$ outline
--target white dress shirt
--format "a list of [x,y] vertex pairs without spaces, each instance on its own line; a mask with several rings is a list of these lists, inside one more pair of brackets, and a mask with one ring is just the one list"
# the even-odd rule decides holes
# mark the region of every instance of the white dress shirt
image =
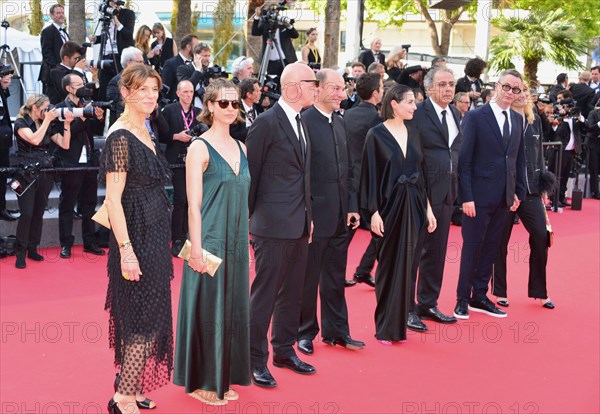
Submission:
[[448,144],[450,148],[454,140],[457,136],[459,132],[459,130],[449,106],[449,105],[444,109],[440,107],[437,103],[430,99],[431,102],[441,124],[442,120],[442,111],[445,110],[446,112],[446,121],[448,126],[449,140]]

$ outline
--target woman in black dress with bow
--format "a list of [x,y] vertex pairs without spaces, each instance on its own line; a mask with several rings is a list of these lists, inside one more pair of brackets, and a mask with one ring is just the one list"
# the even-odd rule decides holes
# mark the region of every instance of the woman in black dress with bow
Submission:
[[371,231],[381,237],[377,250],[376,291],[377,305],[375,313],[376,339],[384,345],[391,345],[393,341],[405,341],[410,297],[411,273],[414,261],[420,257],[417,247],[419,233],[427,227],[427,231],[433,232],[437,225],[428,200],[424,160],[418,130],[405,126],[404,121],[411,119],[416,108],[414,94],[410,88],[404,85],[398,85],[387,91],[383,100],[381,114],[385,121],[369,130],[364,145],[360,187],[360,207],[363,217],[371,222]]

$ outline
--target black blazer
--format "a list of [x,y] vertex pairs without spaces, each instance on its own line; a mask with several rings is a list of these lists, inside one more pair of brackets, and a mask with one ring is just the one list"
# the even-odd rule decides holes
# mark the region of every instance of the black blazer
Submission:
[[[173,50],[173,38],[166,37],[164,42],[161,51],[159,55],[154,57],[151,61],[154,67],[157,71],[161,72],[165,62],[170,58],[174,57]],[[155,46],[158,45],[158,40],[151,43],[151,49],[154,49]]]
[[349,158],[352,170],[352,179],[353,183],[352,187],[357,191],[360,183],[362,156],[364,144],[368,130],[384,121],[379,115],[377,107],[371,103],[361,102],[344,112],[344,120],[347,142],[349,150]]
[[[183,109],[178,101],[165,106],[162,111],[162,115],[169,126],[168,133],[159,136],[159,142],[166,144],[165,157],[172,164],[179,164],[184,162],[183,157],[187,152],[190,142],[186,143],[179,141],[173,139],[173,135],[185,130],[187,129],[181,113]],[[196,118],[200,113],[200,109],[195,107],[193,120],[190,129],[200,123]]]
[[543,129],[541,119],[538,115],[535,115],[535,119],[533,124],[529,124],[529,122],[525,121],[523,140],[524,140],[526,167],[526,181],[528,194],[535,195],[539,195],[541,190],[540,183],[541,175],[546,171],[543,154]]
[[510,109],[511,123],[511,135],[508,146],[504,145],[500,129],[490,105],[490,103],[478,108],[467,112],[462,122],[462,141],[459,156],[458,172],[459,178],[459,198],[463,203],[474,201],[476,206],[512,206],[515,193],[520,200],[525,200],[526,190],[525,175],[526,171],[524,150],[523,129],[523,117]]
[[[571,128],[566,120],[559,124],[554,132],[553,140],[562,142],[563,146],[563,150],[565,150],[570,140],[570,136]],[[576,154],[581,154],[582,150],[582,132],[585,132],[587,128],[584,122],[580,122],[577,118],[572,121],[573,126],[574,142],[574,150]]]
[[[376,61],[375,60],[375,59],[371,49],[366,49],[361,52],[358,58],[358,61],[364,64],[367,69],[368,69],[369,65]],[[385,66],[385,55],[380,51],[378,55],[378,63],[384,64]]]
[[67,96],[67,92],[63,90],[62,85],[62,80],[64,76],[71,73],[73,70],[61,64],[60,64],[50,71],[50,75],[49,80],[47,87],[47,95],[49,99],[51,104],[57,104],[63,101]]
[[112,125],[124,111],[124,104],[118,86],[121,77],[120,73],[111,78],[109,82],[106,89],[106,96],[108,101],[113,101],[115,110],[111,110],[110,113],[109,125]]
[[348,212],[358,212],[357,197],[352,181],[352,170],[349,158],[344,121],[341,116],[334,113],[332,117],[332,123],[313,106],[301,114],[309,136],[315,137],[311,143],[311,187],[314,228],[313,236],[322,237],[332,237],[336,232],[341,219],[345,224]]
[[594,109],[595,97],[595,92],[590,86],[586,84],[579,83],[571,86],[570,90],[573,95],[573,99],[577,102],[577,105],[581,110],[582,115],[586,118],[589,116],[590,111]]
[[[455,88],[455,94],[459,92],[465,92],[467,93],[472,92],[471,82],[467,75],[457,80]],[[474,82],[476,92],[481,92],[483,87],[483,82],[478,77]],[[471,103],[477,100],[470,98]]]
[[[83,121],[79,118],[75,118],[70,127],[71,138],[68,151],[57,146],[54,154],[60,161],[63,166],[80,166],[79,160],[83,147],[86,146],[87,156],[87,162],[83,164],[91,165],[93,151],[95,150],[94,145],[93,122],[99,122],[94,119],[87,119]],[[56,105],[57,108],[73,108],[74,104],[70,101],[66,99]],[[59,131],[64,135],[64,123],[59,121],[55,121],[60,127]]]
[[6,150],[12,147],[13,143],[13,129],[12,122],[10,116],[8,102],[8,97],[10,96],[10,92],[8,88],[5,90],[0,87],[0,97],[2,105],[0,107],[0,150]]
[[297,239],[303,236],[312,219],[312,210],[310,185],[311,141],[306,132],[306,160],[303,160],[300,144],[297,136],[280,104],[276,104],[256,118],[249,130],[246,142],[251,179],[249,198],[250,232],[258,236],[283,239]]
[[60,55],[60,50],[63,44],[63,41],[59,31],[54,24],[51,24],[42,30],[40,39],[43,58],[42,64],[39,76],[39,80],[45,83],[48,82],[51,70],[61,62]]
[[448,105],[446,117],[452,116],[460,133],[454,138],[451,148],[442,131],[442,125],[429,97],[423,102],[418,104],[413,119],[406,123],[419,130],[427,171],[430,200],[432,205],[439,205],[445,202],[452,205],[458,193],[458,178],[457,173],[459,152],[462,140],[460,112],[452,105]]
[[195,91],[200,82],[204,82],[204,74],[202,71],[198,71],[192,64],[183,64],[178,66],[176,72],[176,77],[177,81],[176,85],[183,80],[188,80],[192,83]]
[[[287,28],[280,29],[280,45],[284,55],[286,65],[297,61],[296,52],[291,39],[295,39],[299,37],[297,30],[293,27]],[[252,26],[251,33],[254,36],[262,36],[263,40],[262,42],[261,57],[264,55],[268,38],[268,30],[261,23],[261,19],[254,19]]]
[[174,100],[176,98],[177,76],[177,71],[178,67],[185,64],[184,60],[179,54],[168,60],[164,63],[162,74],[162,79],[164,84],[170,88],[169,92],[166,97],[170,100]]
[[600,109],[596,109],[591,111],[587,120],[586,119],[586,124],[588,128],[588,133],[587,144],[589,148],[600,149],[600,126],[597,125],[600,121]]

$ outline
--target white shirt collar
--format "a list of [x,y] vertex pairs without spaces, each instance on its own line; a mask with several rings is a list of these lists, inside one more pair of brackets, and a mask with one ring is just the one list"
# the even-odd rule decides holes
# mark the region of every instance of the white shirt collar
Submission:
[[507,116],[509,124],[509,129],[512,130],[511,116],[511,112],[510,108],[509,108],[505,110],[500,107],[496,102],[492,100],[492,101],[489,102],[490,108],[491,108],[498,123],[500,130],[501,134],[502,133],[504,124],[504,116],[502,112],[505,111],[507,112]]
[[443,108],[436,103],[433,99],[429,99],[432,104],[439,118],[441,118],[442,115],[442,111],[445,110],[447,114],[450,113],[450,110],[448,106],[445,108]]
[[183,60],[184,62],[191,61],[191,60],[186,57],[180,52],[179,51],[179,55]]
[[313,105],[317,111],[321,113],[323,116],[327,118],[329,123],[333,122],[332,121],[332,115],[334,114],[328,114],[324,112],[318,107],[315,105]]
[[254,106],[248,106],[245,101],[246,100],[242,100],[242,102],[244,109],[246,113],[254,108],[252,107]]
[[57,30],[63,29],[64,27],[64,25],[61,26],[54,22],[51,23],[57,28]]

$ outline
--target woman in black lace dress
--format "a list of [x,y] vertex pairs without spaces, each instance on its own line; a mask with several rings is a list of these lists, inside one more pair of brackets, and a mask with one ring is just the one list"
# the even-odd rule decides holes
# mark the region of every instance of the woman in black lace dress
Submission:
[[110,345],[115,351],[115,366],[121,370],[114,385],[116,393],[109,403],[109,413],[138,413],[138,408],[155,408],[154,402],[146,398],[144,394],[170,382],[173,365],[173,342],[170,281],[174,275],[170,250],[170,205],[163,186],[170,181],[170,168],[163,156],[157,149],[146,126],[146,118],[155,108],[162,81],[157,72],[146,65],[130,65],[121,74],[120,89],[125,105],[125,111],[109,131],[101,164],[101,176],[106,182],[106,204],[112,229],[109,244],[108,269],[109,283],[105,308],[110,311]]

